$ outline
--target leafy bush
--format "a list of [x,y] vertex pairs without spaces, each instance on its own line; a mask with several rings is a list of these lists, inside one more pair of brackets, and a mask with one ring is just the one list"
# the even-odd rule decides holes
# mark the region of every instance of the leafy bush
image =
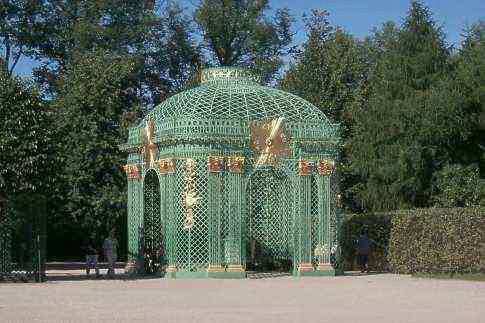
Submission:
[[440,171],[435,174],[435,193],[433,197],[433,202],[436,207],[458,207],[485,206],[485,180],[480,178],[480,172],[478,166],[472,165],[465,167],[461,165],[447,165]]
[[401,273],[462,273],[475,272],[480,269],[480,243],[485,242],[485,208],[454,208],[444,209],[434,208],[405,211],[395,214],[392,218],[391,238],[389,244],[389,262],[394,272]]
[[367,233],[369,238],[375,241],[375,244],[369,259],[369,267],[373,270],[383,271],[388,269],[387,257],[386,257],[390,234],[391,226],[391,215],[383,213],[370,213],[368,214],[348,214],[343,221],[341,229],[340,244],[342,251],[343,264],[344,270],[351,270],[356,269],[356,241],[363,229]]

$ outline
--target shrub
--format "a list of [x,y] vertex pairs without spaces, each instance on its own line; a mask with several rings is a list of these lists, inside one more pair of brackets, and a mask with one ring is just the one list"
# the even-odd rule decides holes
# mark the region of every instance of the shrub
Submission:
[[480,172],[478,166],[472,165],[465,167],[461,165],[447,165],[440,171],[435,174],[435,192],[432,198],[433,205],[436,207],[462,207],[485,206],[485,180],[480,178]]
[[401,273],[463,273],[479,271],[480,262],[480,244],[485,242],[485,208],[456,208],[442,209],[434,208],[403,211],[395,214],[392,218],[391,238],[389,244],[389,262],[394,272]]
[[356,269],[356,242],[362,230],[366,231],[369,238],[375,241],[375,245],[370,256],[369,263],[371,270],[385,271],[388,267],[388,262],[386,257],[391,227],[391,215],[383,213],[371,213],[367,214],[349,214],[344,218],[341,229],[340,243],[342,250],[343,263],[344,270],[351,270]]

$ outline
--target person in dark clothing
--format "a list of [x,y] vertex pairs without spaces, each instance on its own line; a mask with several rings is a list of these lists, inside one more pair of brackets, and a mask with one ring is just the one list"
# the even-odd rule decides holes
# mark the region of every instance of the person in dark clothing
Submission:
[[362,232],[358,240],[357,241],[357,260],[363,274],[365,272],[369,273],[368,264],[368,260],[372,245],[374,243],[373,240],[370,240],[365,232]]

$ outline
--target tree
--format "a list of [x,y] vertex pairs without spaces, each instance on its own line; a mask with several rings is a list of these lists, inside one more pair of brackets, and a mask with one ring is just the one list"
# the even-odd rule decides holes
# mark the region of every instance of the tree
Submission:
[[136,96],[132,95],[136,82],[136,60],[101,50],[92,53],[76,56],[66,68],[59,90],[59,99],[53,104],[58,118],[57,124],[62,137],[58,144],[60,162],[65,206],[63,216],[56,222],[74,225],[81,229],[99,233],[115,224],[119,217],[126,214],[126,178],[121,168],[127,156],[118,149],[118,145],[124,142],[126,133],[126,112],[138,111],[138,114],[132,117],[140,116],[140,110],[135,107],[140,104]]
[[217,62],[221,66],[239,65],[252,67],[261,73],[267,82],[272,79],[283,63],[283,56],[291,51],[290,45],[292,40],[291,25],[293,20],[289,13],[288,9],[277,9],[274,18],[267,18],[266,13],[269,9],[268,0],[201,0],[195,12],[195,19],[204,41],[204,47],[208,52],[211,63]]
[[58,81],[76,55],[89,53],[98,50],[105,50],[120,55],[128,55],[137,60],[136,70],[138,81],[135,94],[149,107],[160,102],[168,95],[179,88],[190,76],[199,57],[199,53],[191,34],[189,18],[184,16],[180,8],[174,5],[158,6],[153,0],[133,1],[124,0],[120,1],[106,0],[95,1],[87,0],[74,1],[58,0],[44,0],[39,2],[41,18],[29,31],[22,43],[32,58],[40,60],[44,63],[34,71],[35,78],[49,97],[56,97],[58,89]]
[[31,29],[39,19],[40,6],[38,1],[20,0],[3,0],[0,4],[0,68],[2,68],[11,76],[21,57],[26,53],[27,49],[24,43]]
[[455,165],[447,165],[440,170],[435,175],[435,191],[432,197],[433,205],[439,207],[465,207],[485,205],[485,180],[480,178],[479,170],[476,165],[472,165],[465,167],[456,163]]
[[354,93],[364,79],[366,72],[366,63],[362,54],[362,45],[350,35],[341,29],[333,27],[328,23],[328,12],[314,10],[311,17],[305,21],[308,32],[308,38],[302,46],[302,50],[295,56],[295,60],[280,82],[280,85],[283,89],[301,96],[321,109],[332,122],[345,122],[344,110],[353,100]]
[[376,65],[370,73],[368,98],[359,101],[353,108],[353,131],[350,144],[351,171],[361,180],[352,187],[353,195],[364,210],[384,210],[413,207],[429,206],[433,174],[450,160],[452,151],[466,139],[470,133],[467,123],[468,117],[459,103],[460,95],[450,81],[451,67],[449,63],[450,51],[445,43],[443,34],[433,21],[430,11],[420,1],[413,1],[403,24],[398,31],[389,29],[387,35],[379,34]]
[[4,70],[0,70],[0,119],[0,175],[0,201],[4,201],[22,193],[34,193],[47,194],[51,191],[53,182],[55,178],[54,164],[51,158],[53,152],[50,144],[54,141],[55,134],[52,130],[52,120],[46,109],[46,104],[40,97],[38,90],[31,84],[16,77],[12,77]]
[[485,21],[480,21],[467,30],[465,36],[462,46],[455,58],[454,63],[457,65],[452,78],[454,87],[460,90],[460,104],[462,108],[469,116],[467,125],[470,129],[471,133],[464,145],[456,150],[454,156],[454,162],[466,165],[477,164],[482,175],[482,178],[485,177],[485,146],[482,141],[485,136],[485,32]]

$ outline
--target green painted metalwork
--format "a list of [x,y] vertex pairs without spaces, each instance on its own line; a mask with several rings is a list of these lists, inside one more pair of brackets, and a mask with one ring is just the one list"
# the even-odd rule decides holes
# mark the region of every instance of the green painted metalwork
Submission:
[[[130,264],[140,266],[143,229],[150,240],[162,244],[167,265],[167,277],[244,277],[244,269],[257,268],[255,262],[273,263],[273,268],[283,268],[275,263],[291,263],[293,271],[299,275],[311,271],[322,271],[329,266],[330,251],[335,248],[339,219],[336,201],[338,188],[336,172],[324,175],[317,167],[322,160],[331,160],[337,163],[340,142],[338,125],[330,123],[319,109],[295,95],[260,85],[257,78],[247,70],[236,68],[215,68],[202,71],[201,85],[173,96],[152,110],[140,124],[130,129],[128,141],[119,148],[129,152],[128,164],[128,224]],[[284,116],[284,128],[291,140],[292,155],[281,159],[273,166],[256,166],[257,153],[250,148],[250,125],[252,121],[268,120]],[[156,145],[155,161],[145,161],[141,151],[144,144],[140,134],[146,128],[148,119],[154,122],[154,134],[152,142]],[[160,225],[150,225],[151,231],[142,228],[153,221],[153,198],[159,194]],[[299,167],[302,160],[312,165],[308,174],[302,175]],[[193,159],[196,171],[189,176],[185,167]],[[229,162],[236,157],[244,161],[240,168]],[[255,258],[255,244],[263,251],[259,260]],[[195,198],[191,203],[187,196],[189,187],[194,191],[189,194]],[[193,217],[193,225],[187,226],[189,219]],[[154,179],[155,173],[158,179],[158,188]]]
[[45,270],[46,254],[46,219],[45,200],[43,196],[35,194],[22,194],[12,198],[7,206],[0,209],[0,248],[0,280],[27,281],[34,281],[41,282],[46,280]]

